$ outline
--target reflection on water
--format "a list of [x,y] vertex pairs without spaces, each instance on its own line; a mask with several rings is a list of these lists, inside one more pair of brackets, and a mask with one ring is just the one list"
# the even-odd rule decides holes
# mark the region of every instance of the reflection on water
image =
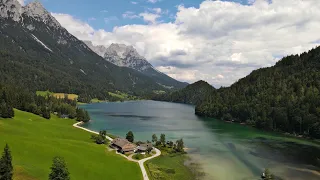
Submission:
[[226,123],[218,120],[205,118],[200,118],[194,115],[194,107],[189,105],[162,102],[148,101],[137,101],[135,102],[113,103],[104,103],[83,105],[89,112],[93,121],[84,125],[87,128],[98,131],[104,129],[113,134],[120,136],[124,136],[130,130],[134,132],[136,140],[151,140],[152,134],[158,134],[165,133],[167,139],[172,140],[183,138],[188,149],[188,152],[192,160],[200,163],[203,169],[206,174],[206,178],[211,180],[216,179],[240,180],[238,179],[257,179],[260,175],[264,168],[268,168],[277,175],[286,178],[294,180],[303,179],[320,180],[320,145],[310,142],[283,137],[279,135],[258,131],[252,128],[236,124]]

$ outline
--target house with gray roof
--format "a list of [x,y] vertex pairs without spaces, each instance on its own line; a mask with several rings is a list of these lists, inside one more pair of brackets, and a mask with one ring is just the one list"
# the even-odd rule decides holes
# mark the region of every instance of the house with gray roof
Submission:
[[152,143],[143,143],[145,144],[140,144],[140,145],[136,147],[136,151],[134,152],[146,152],[148,148],[153,148],[153,147]]

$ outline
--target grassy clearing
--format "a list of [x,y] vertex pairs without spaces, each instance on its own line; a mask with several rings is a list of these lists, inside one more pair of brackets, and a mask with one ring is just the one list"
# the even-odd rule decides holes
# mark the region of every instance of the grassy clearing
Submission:
[[185,166],[184,163],[186,159],[186,155],[180,154],[165,154],[153,159],[146,162],[145,165],[148,175],[151,180],[169,180],[176,179],[191,180],[195,180],[194,176],[188,167]]
[[154,154],[146,154],[148,153],[144,154],[141,154],[137,153],[139,154],[135,154],[131,157],[136,160],[139,160],[150,157]]
[[117,155],[113,152],[109,152],[104,145],[97,145],[90,140],[90,133],[81,130],[73,127],[72,128],[73,120],[60,119],[53,116],[50,120],[46,120],[38,116],[21,111],[15,110],[16,116],[12,119],[0,119],[0,151],[8,143],[12,152],[14,168],[14,180],[37,180],[48,179],[48,176],[52,162],[53,156],[61,156],[65,158],[70,173],[71,179],[75,180],[102,179],[112,179],[125,180],[129,177],[133,180],[143,179],[140,170],[137,164],[129,161]]
[[126,99],[128,96],[129,95],[125,93],[121,93],[120,91],[115,92],[117,93],[108,92],[109,94],[110,95],[117,98],[122,99]]
[[65,95],[69,96],[68,97],[68,99],[73,100],[74,100],[78,99],[78,95],[74,94],[57,93],[55,93],[48,91],[36,91],[36,94],[40,96],[45,96],[50,95],[48,96],[53,96],[60,99],[65,98]]
[[116,93],[110,92],[108,92],[108,94],[116,99],[120,100],[121,101],[136,100],[140,100],[139,97],[133,96],[134,95],[129,95],[126,93],[121,92],[119,91],[114,92]]

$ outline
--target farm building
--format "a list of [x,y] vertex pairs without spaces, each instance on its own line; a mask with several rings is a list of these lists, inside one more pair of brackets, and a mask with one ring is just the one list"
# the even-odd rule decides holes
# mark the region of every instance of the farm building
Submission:
[[115,139],[111,142],[111,146],[114,148],[116,148],[119,152],[124,153],[129,153],[134,152],[137,146],[134,144],[130,142],[126,139],[121,138],[117,138]]

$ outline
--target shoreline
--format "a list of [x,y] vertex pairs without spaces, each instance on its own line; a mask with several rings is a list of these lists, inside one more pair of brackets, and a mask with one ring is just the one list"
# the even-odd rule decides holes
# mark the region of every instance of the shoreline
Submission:
[[[147,161],[157,157],[161,155],[161,151],[159,149],[155,148],[153,149],[157,152],[153,156],[139,160],[139,161],[131,159],[133,158],[128,157],[116,152],[116,154],[117,154],[125,158],[129,161],[135,162],[138,163],[139,166],[141,170],[143,178],[143,180],[149,180],[148,174],[145,168],[144,163]],[[78,122],[74,124],[73,123],[73,127],[78,128],[91,133],[95,134],[99,134],[99,133],[82,127],[79,125],[85,124],[82,122]],[[111,136],[106,135],[106,137],[109,141],[113,141],[113,138],[109,137]]]

